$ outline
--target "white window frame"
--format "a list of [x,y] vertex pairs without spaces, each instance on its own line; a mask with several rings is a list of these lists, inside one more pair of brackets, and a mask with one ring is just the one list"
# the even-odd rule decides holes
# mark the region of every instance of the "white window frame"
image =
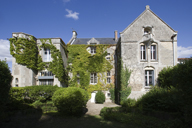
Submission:
[[[145,71],[145,86],[153,85],[154,87],[154,70],[146,70]],[[150,85],[150,76],[151,76],[151,78],[152,80],[151,79],[152,83]],[[150,71],[151,71],[151,75],[150,73]],[[147,84],[146,82],[147,80]],[[147,77],[147,78],[146,79],[146,77]]]
[[44,57],[43,57],[45,62],[50,62],[51,60],[51,54],[50,49],[46,48],[44,48],[44,55],[43,53]]
[[146,45],[140,45],[140,58],[142,61],[146,60]]
[[107,77],[107,83],[110,84],[111,82],[111,78],[109,77]]
[[90,76],[90,84],[97,84],[97,73],[91,73]]
[[[155,45],[151,45],[151,50],[150,48],[151,52],[151,60],[157,60],[157,46]],[[155,56],[154,54],[155,52]]]
[[41,79],[43,80],[39,80],[39,85],[53,85],[54,83],[54,79]]

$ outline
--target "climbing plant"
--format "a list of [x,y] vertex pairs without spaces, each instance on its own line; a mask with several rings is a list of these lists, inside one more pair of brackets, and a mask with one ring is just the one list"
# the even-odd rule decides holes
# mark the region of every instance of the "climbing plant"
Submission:
[[[50,49],[51,53],[52,61],[46,63],[47,67],[48,70],[52,72],[55,76],[56,77],[58,78],[60,82],[64,82],[67,83],[68,79],[68,75],[64,67],[63,61],[62,58],[61,53],[53,44],[51,40],[52,39],[40,39],[40,40],[42,43],[43,44],[39,47],[43,48],[47,48]],[[45,66],[41,63],[43,63],[42,61],[39,65],[40,67],[40,65]],[[47,40],[50,43],[46,43]]]
[[[103,73],[109,71],[113,68],[113,65],[111,65],[110,61],[106,60],[107,51],[106,53],[107,48],[111,47],[111,45],[95,45],[93,46],[96,47],[96,53],[93,55],[89,53],[88,48],[92,46],[94,45],[92,45],[68,45],[67,48],[69,52],[68,57],[68,62],[69,66],[68,69],[73,75],[70,81],[69,80],[69,85],[72,86],[83,88],[91,92],[95,90],[103,90],[105,89],[104,85],[99,81],[105,78],[101,78],[104,77]],[[97,73],[98,82],[97,85],[89,85],[90,81],[90,73]],[[77,79],[81,80],[80,81],[80,84],[77,83]]]
[[[34,37],[32,36],[28,37],[30,38],[20,38],[16,37],[12,38],[9,39],[10,43],[10,54],[15,58],[17,63],[23,65],[24,65],[28,68],[33,70],[37,70],[38,66],[37,68],[38,62],[43,61],[41,57],[38,57],[38,48]],[[38,60],[39,58],[39,61]]]
[[[36,71],[41,70],[47,69],[53,73],[59,80],[59,81],[67,83],[68,76],[66,71],[63,65],[63,61],[62,58],[61,53],[52,43],[51,39],[40,39],[40,40],[42,43],[42,45],[38,47],[36,43],[35,38],[32,36],[28,37],[30,38],[22,38],[14,37],[9,39],[10,43],[10,51],[11,55],[15,58],[17,63],[25,66],[28,68]],[[41,50],[41,48],[49,48],[51,52],[51,56],[53,60],[50,62],[43,62],[42,58],[39,54],[39,50]],[[49,43],[44,43],[47,41],[49,41]],[[65,52],[67,51],[66,49]]]

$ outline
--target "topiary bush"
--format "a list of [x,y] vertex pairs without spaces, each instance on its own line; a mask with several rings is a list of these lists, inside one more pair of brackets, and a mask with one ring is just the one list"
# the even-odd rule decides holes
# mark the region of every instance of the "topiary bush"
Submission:
[[55,106],[57,107],[58,111],[64,114],[69,115],[80,115],[82,112],[82,108],[86,107],[86,104],[88,100],[88,93],[83,89],[75,87],[67,87],[69,88],[64,88],[57,90],[54,94],[52,98],[52,100]]
[[103,104],[105,101],[105,95],[102,91],[98,91],[96,94],[95,98],[95,102],[98,103]]

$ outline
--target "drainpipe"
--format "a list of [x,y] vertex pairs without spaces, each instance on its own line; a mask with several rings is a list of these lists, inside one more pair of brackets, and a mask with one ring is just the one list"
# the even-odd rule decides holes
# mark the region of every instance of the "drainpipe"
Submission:
[[171,38],[172,39],[173,47],[173,66],[175,66],[175,52],[174,39],[177,35],[177,33],[174,33]]

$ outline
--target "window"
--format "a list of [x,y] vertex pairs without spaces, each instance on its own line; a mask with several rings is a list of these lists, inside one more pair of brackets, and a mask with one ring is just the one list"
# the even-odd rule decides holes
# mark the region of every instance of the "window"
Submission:
[[17,83],[15,86],[15,87],[19,87]]
[[154,85],[154,71],[152,70],[145,70],[145,86]]
[[107,53],[108,57],[110,54],[111,53]]
[[110,60],[110,57],[106,57],[107,60]]
[[151,60],[156,60],[156,45],[151,45]]
[[111,78],[109,77],[107,77],[107,83],[111,83]]
[[15,83],[18,83],[19,82],[17,77],[16,79],[15,77]]
[[96,84],[97,82],[97,73],[91,73],[91,77],[90,82],[92,84]]
[[145,45],[142,45],[140,46],[141,50],[140,48],[141,56],[141,60],[146,60],[146,52]]
[[107,73],[107,83],[111,83],[111,75],[109,70]]
[[53,73],[50,71],[42,71],[41,74],[41,76],[53,76]]
[[95,54],[96,52],[96,47],[91,46],[90,49],[91,49],[91,53]]
[[107,74],[107,76],[110,76],[110,71],[108,71]]
[[51,61],[51,56],[50,49],[45,48],[44,51],[44,61],[47,62]]
[[152,33],[152,28],[150,27],[145,27],[144,30],[144,35]]
[[39,85],[53,85],[54,81],[53,79],[40,79],[39,81]]

